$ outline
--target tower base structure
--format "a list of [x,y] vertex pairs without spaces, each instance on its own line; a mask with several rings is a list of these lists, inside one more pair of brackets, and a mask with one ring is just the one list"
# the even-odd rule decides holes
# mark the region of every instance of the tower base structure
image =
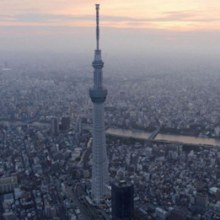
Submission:
[[93,144],[92,155],[93,159],[92,176],[92,196],[94,201],[98,204],[100,203],[100,202],[104,197],[105,196],[109,194],[108,185],[108,162],[106,148],[106,139],[105,135],[104,118],[104,107],[103,103],[94,103],[94,106],[93,119],[95,123],[93,125]]

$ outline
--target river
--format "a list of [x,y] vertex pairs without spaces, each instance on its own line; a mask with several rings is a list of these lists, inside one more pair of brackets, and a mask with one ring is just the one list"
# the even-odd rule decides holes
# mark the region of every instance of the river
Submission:
[[3,120],[5,119],[1,120],[0,118],[0,125],[11,126],[9,125],[18,126],[27,125],[27,124],[38,127],[49,127],[50,125],[49,123],[45,122],[41,122],[35,121],[28,123],[17,120],[12,121],[8,120]]
[[140,139],[144,140],[148,140],[151,134],[150,132],[147,132],[139,130],[130,130],[114,128],[110,128],[106,130],[106,134],[113,136],[123,137],[130,138]]
[[[204,138],[200,137],[188,136],[172,134],[164,134],[158,133],[153,140],[158,141],[163,141],[171,143],[178,143],[185,144],[198,145],[215,146],[219,146],[220,148],[220,139],[210,138]],[[145,140],[149,140],[149,137],[150,139],[152,133],[143,131],[144,130],[130,130],[115,128],[110,128],[106,130],[106,134],[113,136],[123,137],[128,138],[132,138]],[[0,120],[0,124],[8,124],[21,125],[25,124],[25,123],[18,121],[11,122],[11,121],[4,120]],[[49,127],[49,123],[35,122],[34,122],[30,124],[40,127],[42,126]]]
[[[160,134],[157,134],[154,140],[159,141],[163,141],[171,143],[178,143],[185,144],[198,145],[215,146],[219,146],[220,148],[220,139],[210,138],[205,138],[189,136],[170,134],[164,134],[158,133]],[[113,128],[109,128],[108,130],[107,128],[106,134],[114,136],[123,137],[140,139],[144,140],[148,140],[151,134],[150,132],[146,132],[139,130],[130,130]]]

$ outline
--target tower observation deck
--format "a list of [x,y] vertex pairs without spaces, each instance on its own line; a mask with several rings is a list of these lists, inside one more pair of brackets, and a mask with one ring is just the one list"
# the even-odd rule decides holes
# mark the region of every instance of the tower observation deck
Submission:
[[94,69],[94,82],[93,86],[89,91],[90,97],[94,107],[93,110],[93,139],[92,156],[93,160],[92,169],[92,196],[94,201],[99,205],[100,202],[107,193],[108,177],[108,163],[106,147],[106,141],[104,119],[104,103],[106,99],[107,95],[107,90],[102,86],[103,80],[103,75],[102,70],[104,66],[104,62],[102,60],[101,55],[101,51],[99,48],[99,39],[100,35],[99,24],[99,9],[100,5],[96,3],[96,44],[95,57],[92,65]]

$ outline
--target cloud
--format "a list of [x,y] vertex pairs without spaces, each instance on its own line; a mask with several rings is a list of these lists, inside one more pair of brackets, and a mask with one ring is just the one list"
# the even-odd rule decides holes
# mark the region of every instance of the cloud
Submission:
[[[129,22],[178,22],[182,21],[201,22],[207,22],[220,21],[220,17],[208,17],[203,13],[196,11],[170,11],[172,12],[168,12],[162,13],[162,15],[157,17],[137,18],[130,17],[124,16],[102,16],[102,21],[106,21]],[[54,14],[44,13],[25,13],[27,14],[22,14],[10,17],[3,16],[3,20],[14,20],[20,22],[40,22],[61,21],[94,21],[95,18],[94,15],[83,15],[79,16],[69,15]]]
[[93,17],[88,15],[82,16],[63,15],[57,14],[46,14],[40,13],[25,13],[27,14],[23,14],[7,17],[5,16],[1,17],[1,19],[6,20],[11,20],[19,22],[25,22],[29,23],[36,22],[42,23],[40,22],[48,22],[65,21],[63,22],[72,21],[79,21],[92,20],[92,17],[94,20],[94,15]]
[[159,18],[160,21],[183,21],[200,22],[209,22],[220,21],[220,17],[218,16],[219,17],[212,16],[214,17],[209,16],[211,15],[207,16],[205,11],[192,11],[188,10],[190,11],[173,11],[162,13],[165,15]]
[[[114,16],[102,15],[102,26],[109,27],[114,27],[137,28],[159,28],[168,27],[168,28],[173,26],[177,27],[183,25],[188,27],[205,26],[210,26],[210,24],[214,25],[220,22],[220,17],[217,15],[207,16],[205,11],[190,11],[169,11],[161,13],[159,16],[141,18],[137,18],[126,16]],[[87,14],[83,15],[76,15],[44,13],[22,13],[16,15],[6,16],[4,15],[0,16],[1,24],[12,25],[18,25],[26,26],[30,25],[39,26],[91,26],[94,22],[95,16]]]

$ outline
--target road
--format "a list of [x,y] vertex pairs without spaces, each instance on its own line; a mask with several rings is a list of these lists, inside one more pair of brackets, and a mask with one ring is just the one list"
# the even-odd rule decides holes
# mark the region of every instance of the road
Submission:
[[[67,195],[71,198],[76,206],[80,209],[80,213],[78,216],[78,220],[110,220],[107,217],[108,216],[96,207],[89,204],[88,203],[85,198],[86,194],[85,190],[83,189],[82,184],[81,182],[77,182],[73,188],[66,186],[67,191]],[[104,217],[105,215],[106,217]]]

